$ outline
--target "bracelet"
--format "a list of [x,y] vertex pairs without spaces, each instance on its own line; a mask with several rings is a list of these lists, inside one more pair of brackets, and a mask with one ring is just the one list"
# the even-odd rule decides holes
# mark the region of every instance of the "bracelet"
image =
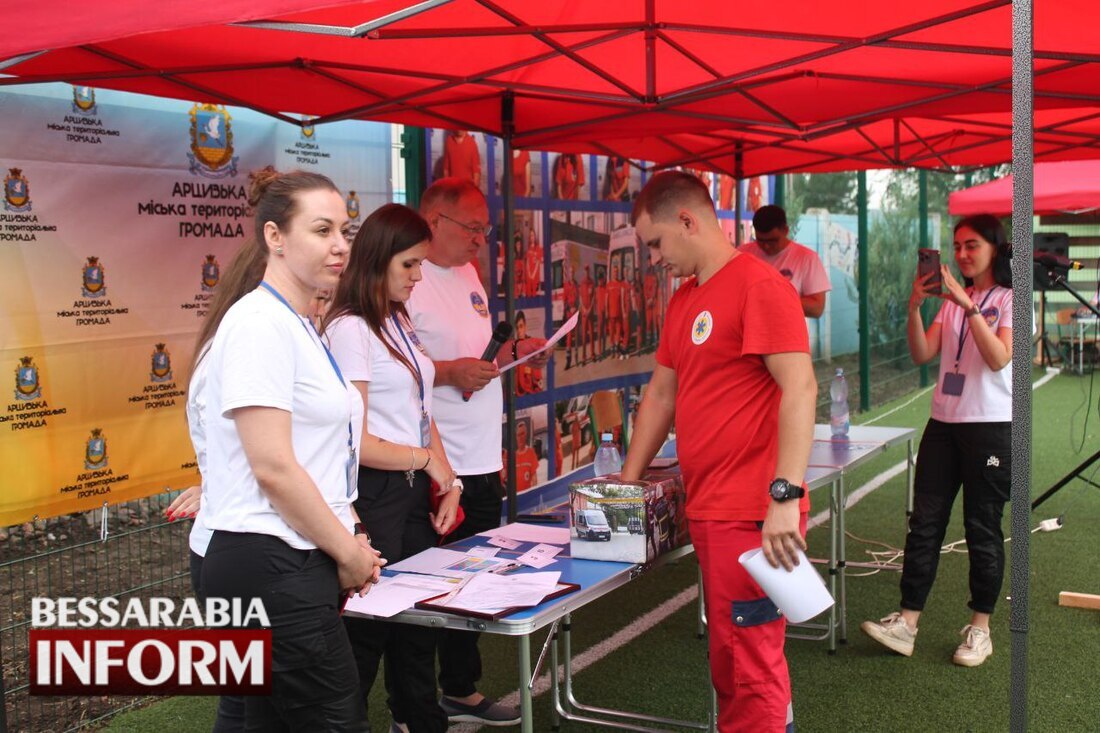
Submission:
[[415,457],[414,448],[410,445],[410,465],[408,471],[413,472],[415,469]]
[[426,454],[427,454],[427,458],[424,465],[419,469],[422,471],[426,470],[431,460],[431,450],[425,450]]

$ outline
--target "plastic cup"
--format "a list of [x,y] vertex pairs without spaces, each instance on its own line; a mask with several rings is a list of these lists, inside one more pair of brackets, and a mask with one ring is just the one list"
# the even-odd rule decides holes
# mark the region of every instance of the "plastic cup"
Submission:
[[770,566],[760,547],[745,552],[738,558],[741,564],[790,622],[799,623],[807,621],[831,607],[834,601],[821,577],[801,550],[797,550],[799,562],[790,572],[781,566],[777,568]]

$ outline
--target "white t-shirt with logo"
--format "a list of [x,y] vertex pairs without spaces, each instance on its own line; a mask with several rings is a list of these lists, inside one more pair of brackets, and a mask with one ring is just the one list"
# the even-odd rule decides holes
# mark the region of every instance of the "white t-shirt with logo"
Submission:
[[348,472],[350,423],[352,446],[358,451],[363,412],[362,398],[347,378],[342,385],[312,325],[267,291],[259,289],[241,298],[225,315],[208,352],[202,424],[205,430],[206,467],[203,512],[205,525],[213,530],[260,533],[275,536],[297,549],[313,549],[317,546],[289,526],[260,489],[242,446],[233,417],[234,409],[248,407],[270,407],[290,412],[294,457],[313,481],[323,498],[350,533],[353,525],[350,507],[356,495],[357,471]]
[[[326,326],[325,338],[347,381],[368,382],[367,413],[367,430],[371,435],[399,445],[421,446],[421,413],[420,390],[416,376],[403,364],[396,359],[363,319],[357,316],[340,316]],[[414,354],[424,382],[424,409],[430,417],[433,411],[432,385],[435,373],[434,365],[423,348],[417,334],[405,323],[399,332],[391,317],[385,321],[385,333],[391,344],[411,362]]]
[[[945,300],[933,322],[941,324],[940,372],[932,402],[931,416],[934,420],[951,423],[990,422],[1008,422],[1012,420],[1012,362],[998,371],[991,370],[980,355],[968,322],[958,370],[965,378],[961,395],[956,396],[943,394],[944,375],[954,371],[961,329],[966,320],[964,310],[950,300]],[[969,290],[971,300],[982,307],[982,315],[994,333],[1004,328],[1012,329],[1013,294],[1010,288],[995,286],[992,290],[978,291]]]
[[[208,359],[203,357],[193,371],[188,390],[186,410],[189,432],[196,457],[196,461],[200,476],[203,498],[206,491],[207,459],[206,450],[206,429],[204,419],[204,412],[206,404],[206,381],[208,365]],[[205,556],[213,532],[205,523],[205,513],[201,509],[205,501],[200,498],[200,511],[196,514],[189,536],[189,548],[200,556]]]
[[[493,326],[484,289],[473,264],[446,269],[425,260],[422,264],[423,279],[415,286],[407,306],[417,332],[432,360],[449,361],[465,357],[480,358],[492,336]],[[501,470],[503,392],[500,379],[494,379],[481,390],[474,392],[468,402],[462,402],[461,389],[451,386],[435,387],[435,418],[449,460],[457,473],[464,476],[487,474]]]
[[740,251],[750,253],[773,267],[791,283],[800,297],[831,291],[831,285],[821,260],[814,251],[793,241],[775,256],[767,254],[754,240],[740,246]]

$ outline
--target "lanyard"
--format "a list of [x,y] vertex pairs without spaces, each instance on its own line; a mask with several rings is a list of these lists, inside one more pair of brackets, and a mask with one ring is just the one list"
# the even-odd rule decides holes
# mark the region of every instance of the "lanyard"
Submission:
[[400,334],[408,350],[414,366],[416,370],[417,381],[422,415],[427,415],[424,402],[425,398],[425,390],[423,376],[414,349],[409,341],[404,328],[401,326],[395,313],[391,315],[395,327]]
[[[337,363],[329,350],[326,346],[310,320],[308,328],[301,317],[284,297],[278,291],[265,281],[261,281],[260,285],[267,290],[293,313],[308,335],[311,331],[324,351],[334,372],[346,390],[347,386]],[[347,443],[350,456],[354,457],[356,453],[353,440],[353,433],[350,419],[347,426],[348,432],[348,439]],[[349,498],[352,492],[350,467],[347,476],[348,484],[347,491]]]
[[[967,328],[968,318],[965,314],[960,328],[959,342],[955,362],[955,370],[957,373],[965,341],[965,339],[968,334]],[[993,286],[983,299],[979,307],[980,311],[984,310],[984,306],[995,290],[997,286]]]

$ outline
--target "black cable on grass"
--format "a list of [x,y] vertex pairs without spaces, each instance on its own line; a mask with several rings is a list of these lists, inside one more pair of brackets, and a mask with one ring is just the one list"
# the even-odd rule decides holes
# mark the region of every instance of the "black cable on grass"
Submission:
[[[1088,435],[1087,429],[1091,411],[1086,408],[1092,404],[1093,396],[1094,383],[1096,372],[1096,367],[1090,372],[1089,389],[1088,396],[1079,404],[1071,414],[1070,421],[1070,445],[1072,452],[1076,455],[1081,453]],[[1085,407],[1085,417],[1080,442],[1078,445],[1074,437],[1074,427],[1076,416]],[[1100,415],[1100,401],[1098,401],[1097,406],[1098,415]],[[1081,387],[1082,394],[1084,394],[1083,384]]]

